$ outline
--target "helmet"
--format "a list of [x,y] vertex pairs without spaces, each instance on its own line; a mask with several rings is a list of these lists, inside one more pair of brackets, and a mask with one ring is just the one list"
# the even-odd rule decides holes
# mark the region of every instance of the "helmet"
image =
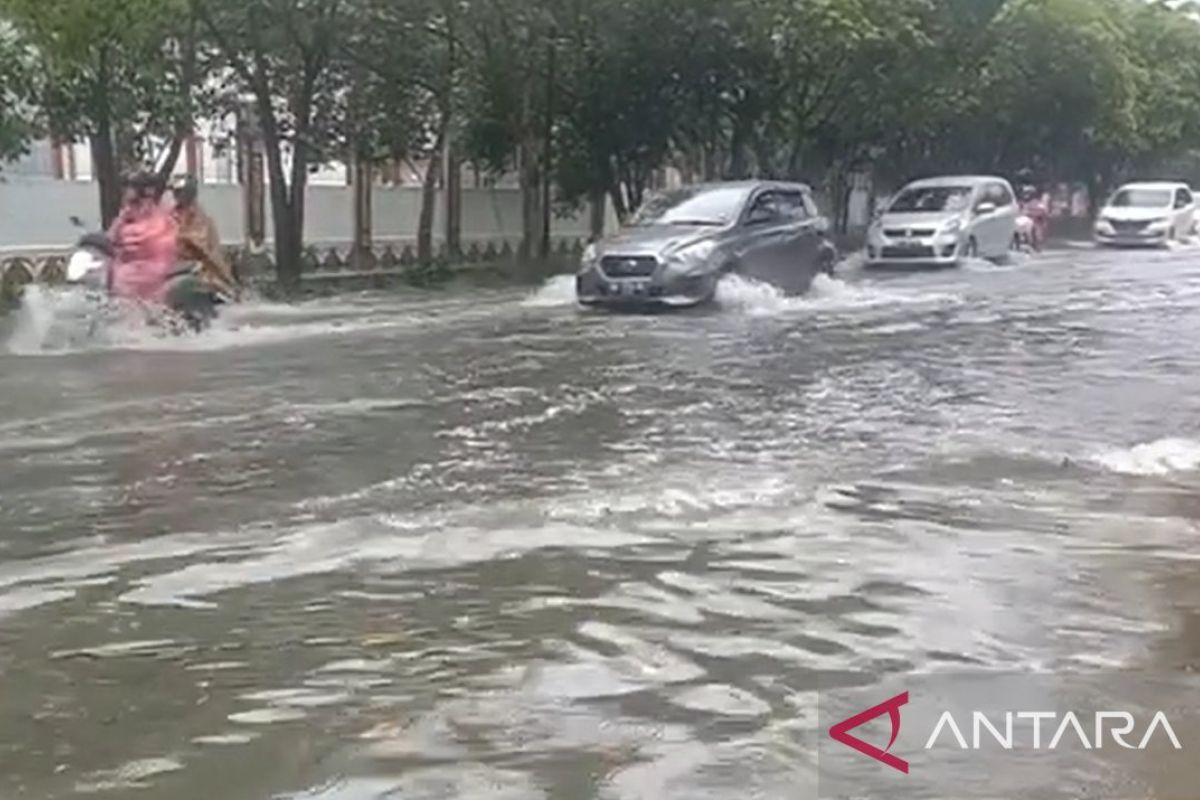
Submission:
[[139,170],[126,175],[124,182],[125,187],[134,191],[139,198],[157,198],[161,196],[165,188],[164,182],[156,173],[144,170]]

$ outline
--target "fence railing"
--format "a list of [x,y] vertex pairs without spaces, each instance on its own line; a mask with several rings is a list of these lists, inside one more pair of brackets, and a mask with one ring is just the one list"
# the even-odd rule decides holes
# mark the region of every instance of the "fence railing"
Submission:
[[[355,254],[349,245],[311,245],[306,248],[301,264],[301,281],[327,281],[350,278],[401,277],[419,268],[415,242],[378,243],[368,252]],[[17,298],[24,287],[31,284],[54,286],[64,283],[69,250],[0,255],[0,301],[10,303]],[[460,254],[449,253],[444,242],[436,245],[435,260],[439,263],[464,266],[512,263],[517,260],[517,240],[505,237],[479,237],[463,243]],[[226,255],[243,282],[252,283],[273,280],[275,267],[271,250],[253,253],[239,247],[226,247]],[[585,237],[563,233],[552,238],[550,255],[559,260],[577,258],[585,248]]]

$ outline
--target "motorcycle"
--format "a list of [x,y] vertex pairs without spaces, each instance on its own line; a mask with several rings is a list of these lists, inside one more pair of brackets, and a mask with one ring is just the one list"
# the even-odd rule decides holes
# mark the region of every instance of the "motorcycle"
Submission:
[[[209,288],[200,276],[200,267],[182,265],[168,276],[169,289],[163,314],[152,315],[148,321],[154,324],[162,324],[173,332],[201,332],[208,328],[218,316],[218,308],[230,299],[223,293]],[[115,259],[115,248],[106,233],[90,231],[81,235],[67,262],[65,279],[68,287],[80,290],[96,306],[107,306],[112,298],[112,270]],[[85,225],[76,217],[71,217],[72,224],[82,229]]]

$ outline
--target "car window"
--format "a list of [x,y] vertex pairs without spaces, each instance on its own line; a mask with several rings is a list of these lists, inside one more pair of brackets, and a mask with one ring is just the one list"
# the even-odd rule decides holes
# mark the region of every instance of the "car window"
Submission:
[[734,220],[742,207],[748,194],[748,189],[738,186],[700,187],[684,187],[686,188],[653,196],[646,201],[630,223],[635,226],[670,225],[723,225]]
[[798,190],[778,193],[778,207],[784,217],[793,221],[802,221],[808,219],[811,215],[804,194]]
[[747,216],[747,220],[759,221],[779,219],[782,215],[781,201],[778,193],[774,191],[765,191],[757,196],[750,205]]
[[1006,207],[1014,204],[1014,197],[1011,191],[1005,184],[997,183],[992,186],[994,195],[996,199],[994,201],[998,207]]
[[1190,192],[1185,189],[1181,188],[1176,191],[1175,206],[1177,208],[1184,208],[1190,205],[1193,199]]
[[911,213],[960,211],[966,208],[972,194],[972,189],[968,186],[918,186],[905,188],[892,201],[888,207],[889,213]]
[[1168,190],[1132,188],[1122,188],[1111,198],[1109,205],[1113,207],[1168,208],[1171,204],[1171,194]]

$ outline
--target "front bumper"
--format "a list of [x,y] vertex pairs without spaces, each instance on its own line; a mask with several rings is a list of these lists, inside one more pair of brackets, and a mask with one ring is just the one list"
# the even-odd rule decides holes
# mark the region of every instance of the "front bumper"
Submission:
[[661,269],[650,277],[627,278],[609,278],[598,267],[590,267],[576,275],[576,296],[579,303],[586,306],[621,308],[654,307],[683,307],[699,305],[711,299],[715,293],[718,276],[714,274],[682,275],[662,274]]
[[961,261],[965,254],[966,246],[962,238],[933,237],[898,240],[881,237],[873,237],[868,240],[866,249],[868,265],[938,265],[951,266]]
[[1097,244],[1116,247],[1146,247],[1163,246],[1169,242],[1170,234],[1168,230],[1117,231],[1113,229],[1105,229],[1095,228],[1094,233],[1094,238]]

